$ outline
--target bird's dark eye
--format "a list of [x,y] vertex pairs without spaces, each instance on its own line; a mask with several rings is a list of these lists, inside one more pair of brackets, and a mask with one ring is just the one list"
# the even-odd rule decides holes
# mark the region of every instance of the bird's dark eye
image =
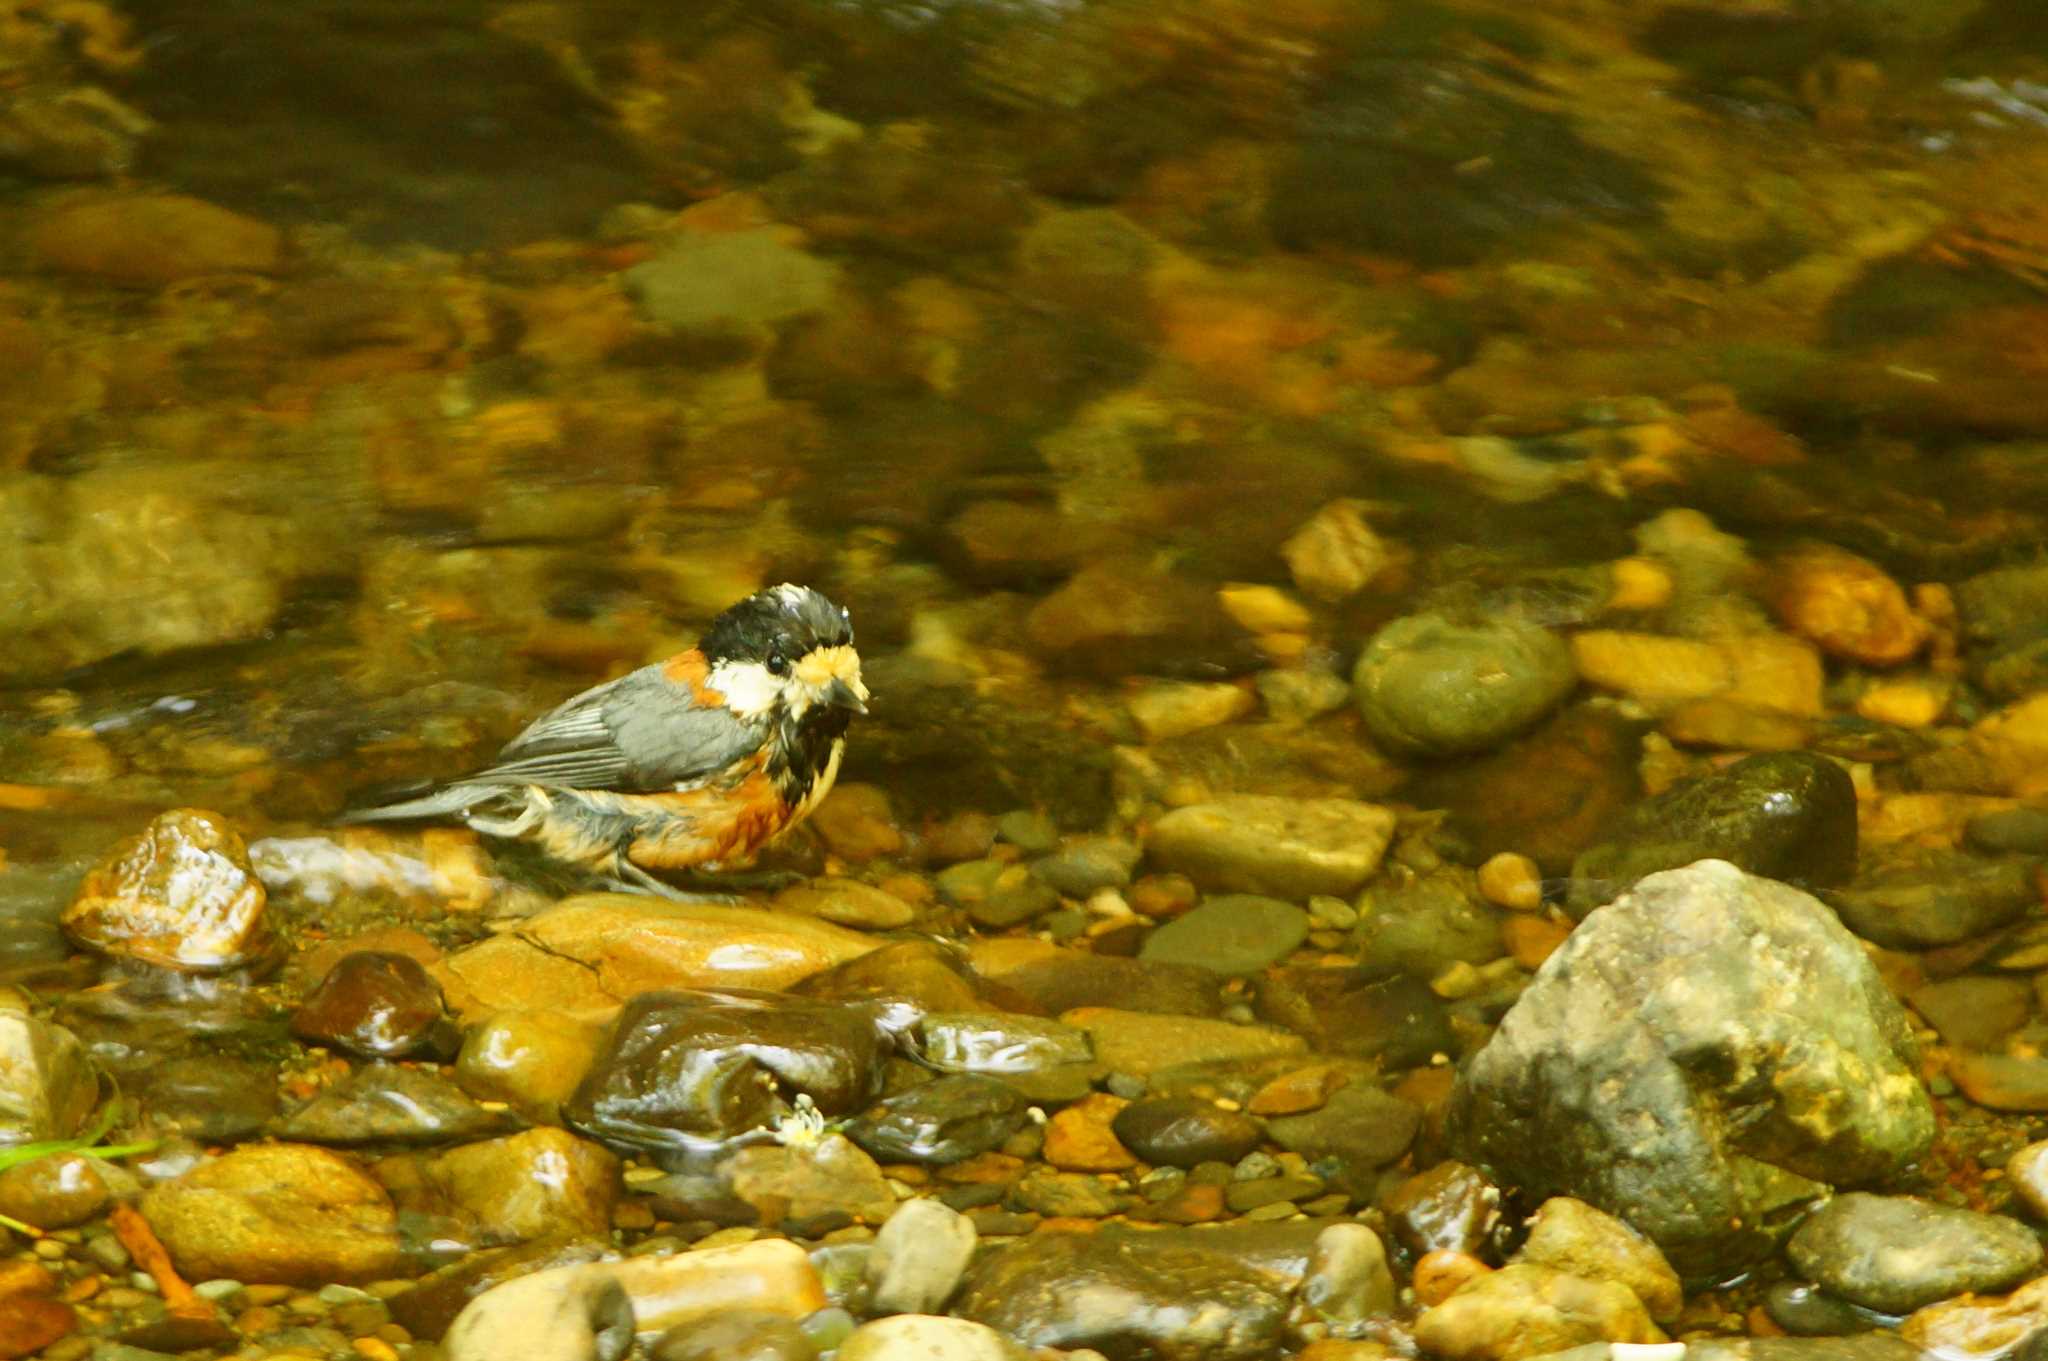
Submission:
[[787,674],[789,667],[789,660],[780,651],[769,654],[765,664],[771,674],[779,676]]

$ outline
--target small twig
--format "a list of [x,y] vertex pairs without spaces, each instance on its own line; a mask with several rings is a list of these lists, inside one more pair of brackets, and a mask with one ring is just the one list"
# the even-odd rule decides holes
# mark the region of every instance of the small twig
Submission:
[[214,1318],[214,1307],[196,1294],[191,1286],[177,1272],[167,1251],[142,1214],[130,1205],[121,1203],[115,1205],[110,1213],[110,1221],[118,1239],[136,1264],[148,1273],[156,1282],[167,1309],[172,1314]]

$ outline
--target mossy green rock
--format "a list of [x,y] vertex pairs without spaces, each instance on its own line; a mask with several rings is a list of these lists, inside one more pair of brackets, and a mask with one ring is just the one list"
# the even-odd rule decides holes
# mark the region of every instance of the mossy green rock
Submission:
[[1373,737],[1389,750],[1410,756],[1445,757],[1487,751],[1534,724],[1558,705],[1574,687],[1577,677],[1566,645],[1546,629],[1514,621],[1465,624],[1431,612],[1398,619],[1384,626],[1367,645],[1352,676],[1360,710]]

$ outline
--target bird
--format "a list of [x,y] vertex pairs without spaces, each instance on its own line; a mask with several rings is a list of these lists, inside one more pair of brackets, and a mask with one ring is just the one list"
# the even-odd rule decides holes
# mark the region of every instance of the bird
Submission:
[[837,780],[851,719],[866,713],[869,698],[848,612],[811,587],[785,583],[750,594],[714,618],[695,647],[575,695],[536,720],[502,748],[494,763],[421,796],[348,812],[343,823],[454,819],[489,837],[528,842],[549,858],[593,873],[606,887],[692,901],[712,895],[685,893],[655,876],[654,870],[716,875],[750,866],[758,853],[810,814]]

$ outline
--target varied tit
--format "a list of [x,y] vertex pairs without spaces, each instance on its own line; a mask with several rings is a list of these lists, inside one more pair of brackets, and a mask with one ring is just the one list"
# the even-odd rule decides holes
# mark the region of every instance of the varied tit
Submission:
[[345,822],[454,818],[489,836],[527,840],[551,858],[596,872],[615,886],[686,898],[649,871],[720,872],[748,866],[758,852],[807,816],[837,779],[848,724],[868,700],[848,612],[810,588],[785,583],[759,592],[730,607],[712,622],[696,647],[578,694],[530,725],[503,748],[494,764],[423,796],[347,814]]

